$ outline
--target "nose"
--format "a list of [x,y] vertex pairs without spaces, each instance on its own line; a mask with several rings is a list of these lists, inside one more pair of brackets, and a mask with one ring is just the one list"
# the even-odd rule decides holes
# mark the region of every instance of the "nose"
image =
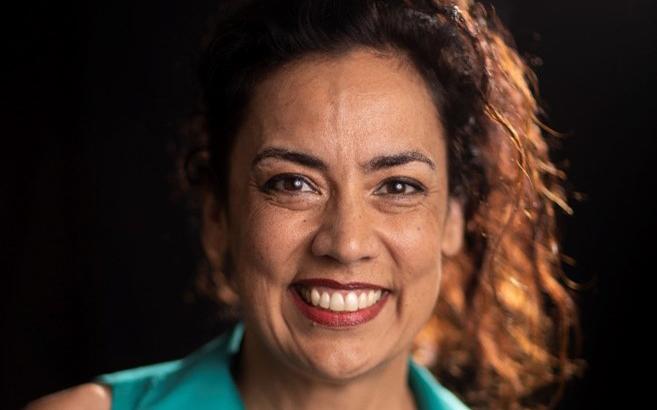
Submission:
[[329,257],[343,264],[350,264],[375,258],[378,251],[378,244],[374,229],[373,222],[370,217],[364,197],[354,193],[334,197],[325,208],[322,224],[314,236],[312,243],[312,251],[314,255]]

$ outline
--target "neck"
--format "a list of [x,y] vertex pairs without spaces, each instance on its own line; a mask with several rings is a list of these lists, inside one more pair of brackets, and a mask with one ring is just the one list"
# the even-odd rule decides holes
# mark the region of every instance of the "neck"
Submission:
[[416,408],[412,393],[407,381],[408,371],[408,355],[406,351],[386,364],[345,382],[327,381],[307,375],[286,363],[282,362],[269,353],[253,334],[246,331],[236,371],[236,381],[246,409],[253,410],[279,408],[303,410],[308,409],[317,410],[338,408],[342,410],[361,409],[397,409],[412,410]]

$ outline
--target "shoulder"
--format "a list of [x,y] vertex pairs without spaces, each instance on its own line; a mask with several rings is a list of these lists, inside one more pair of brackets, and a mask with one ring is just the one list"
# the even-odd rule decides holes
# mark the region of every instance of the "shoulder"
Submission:
[[43,397],[28,404],[24,410],[80,410],[84,409],[95,410],[110,410],[111,406],[111,392],[108,387],[94,383],[85,383]]
[[194,406],[196,410],[215,408],[220,404],[224,408],[240,408],[238,391],[230,373],[230,362],[235,349],[229,342],[232,340],[239,341],[239,333],[234,330],[212,340],[191,354],[181,359],[153,364],[98,376],[94,381],[112,388],[112,408],[119,409],[169,408],[174,409],[189,407],[191,397],[204,397],[203,403]]
[[144,366],[101,375],[96,377],[93,382],[67,389],[42,398],[29,404],[24,410],[71,410],[86,409],[97,410],[151,408],[185,408],[189,405],[191,397],[203,397],[205,402],[195,406],[196,410],[215,408],[219,402],[225,408],[242,408],[238,391],[233,382],[229,367],[231,358],[238,350],[241,337],[241,326],[237,325],[231,331],[214,339],[191,354],[181,359]]

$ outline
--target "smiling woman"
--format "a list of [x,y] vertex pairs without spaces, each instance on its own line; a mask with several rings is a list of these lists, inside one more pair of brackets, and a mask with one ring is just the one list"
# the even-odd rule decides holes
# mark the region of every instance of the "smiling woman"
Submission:
[[[233,286],[242,306],[247,331],[243,347],[248,356],[274,358],[271,369],[290,368],[289,376],[279,386],[260,362],[245,365],[245,386],[254,388],[245,395],[246,406],[257,408],[257,400],[271,400],[270,395],[262,397],[265,384],[279,395],[289,384],[303,386],[306,374],[335,384],[351,380],[352,387],[361,384],[365,391],[379,391],[367,396],[367,402],[380,406],[398,399],[393,408],[404,408],[410,395],[403,381],[411,342],[429,318],[438,297],[442,254],[454,255],[461,243],[463,222],[458,201],[448,201],[445,141],[439,116],[421,76],[400,57],[379,55],[365,48],[356,48],[329,59],[304,57],[267,76],[255,89],[231,155],[229,221],[241,221],[228,227],[234,273]],[[225,236],[217,218],[207,218],[206,231]],[[340,401],[354,402],[354,397],[332,398],[333,405]],[[383,383],[390,386],[384,390],[372,389]],[[209,209],[222,209],[209,204]]]
[[561,388],[575,368],[569,356],[569,330],[576,326],[575,307],[559,280],[559,252],[554,231],[554,203],[569,211],[559,187],[560,172],[551,164],[546,143],[535,121],[537,107],[525,79],[530,72],[502,39],[504,34],[491,12],[476,4],[424,0],[392,1],[234,1],[222,11],[201,67],[205,104],[193,191],[201,200],[204,245],[209,268],[200,283],[212,297],[237,311],[235,328],[185,359],[102,376],[94,383],[49,398],[32,408],[48,408],[53,401],[70,405],[96,399],[92,408],[231,408],[452,409],[475,408],[536,408],[557,403]]

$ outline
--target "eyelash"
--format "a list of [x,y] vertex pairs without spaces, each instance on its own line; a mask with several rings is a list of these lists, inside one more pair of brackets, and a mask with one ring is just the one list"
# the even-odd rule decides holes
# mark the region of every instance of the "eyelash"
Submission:
[[[283,181],[300,180],[307,185],[311,186],[313,193],[318,191],[310,185],[307,179],[300,175],[294,174],[280,174],[272,178],[265,183],[261,189],[265,192],[275,191],[288,193],[293,195],[297,195],[305,191],[288,191],[276,189],[274,187],[277,183]],[[383,182],[382,187],[388,186],[394,183],[400,183],[411,187],[415,189],[415,191],[410,193],[402,193],[378,194],[379,195],[390,195],[398,197],[416,195],[425,192],[425,190],[422,185],[406,178],[394,177]]]

